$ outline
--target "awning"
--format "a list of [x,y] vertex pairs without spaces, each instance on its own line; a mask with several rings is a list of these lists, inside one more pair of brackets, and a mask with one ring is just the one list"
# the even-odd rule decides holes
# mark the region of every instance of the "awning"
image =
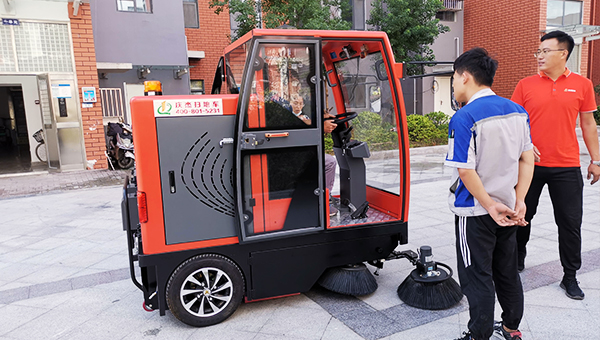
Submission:
[[546,33],[557,30],[563,31],[573,37],[574,40],[583,39],[585,38],[586,41],[600,39],[600,26],[590,25],[585,25],[577,24],[579,25],[559,26],[555,26],[549,27],[543,32]]

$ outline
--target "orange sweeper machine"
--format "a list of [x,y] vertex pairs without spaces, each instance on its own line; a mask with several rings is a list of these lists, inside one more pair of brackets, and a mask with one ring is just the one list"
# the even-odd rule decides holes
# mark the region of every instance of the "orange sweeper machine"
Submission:
[[[232,314],[243,300],[247,302],[307,292],[316,283],[336,292],[357,295],[374,292],[378,285],[364,262],[381,268],[385,259],[406,258],[418,266],[408,278],[413,287],[408,295],[414,296],[414,287],[453,281],[451,270],[442,270],[431,259],[430,247],[422,247],[419,255],[411,251],[395,252],[398,245],[407,243],[407,222],[409,202],[409,149],[406,119],[400,81],[403,65],[395,62],[387,35],[382,32],[345,31],[267,30],[255,29],[227,47],[218,66],[211,95],[149,96],[132,98],[131,105],[137,167],[125,184],[122,206],[123,221],[127,236],[132,280],[143,292],[145,310],[158,310],[162,316],[168,308],[182,322],[195,326],[207,326],[223,321]],[[330,194],[325,183],[329,174],[324,162],[331,149],[339,167],[339,179]],[[324,132],[325,120],[330,114],[337,125],[330,138]],[[136,262],[141,276],[135,276]]]

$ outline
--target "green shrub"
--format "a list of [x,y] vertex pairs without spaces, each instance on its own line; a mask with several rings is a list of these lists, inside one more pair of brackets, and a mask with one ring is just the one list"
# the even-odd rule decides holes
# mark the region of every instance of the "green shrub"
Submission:
[[439,131],[435,125],[431,120],[424,116],[416,114],[407,116],[407,125],[410,142],[423,143],[427,143],[432,141],[439,137]]
[[595,110],[593,114],[597,125],[600,125],[600,106],[598,106],[596,112]]
[[446,126],[446,129],[451,117],[449,116],[444,113],[440,111],[436,111],[438,112],[432,112],[425,115],[425,116],[433,122],[436,127]]
[[326,153],[333,154],[333,141],[331,135],[331,134],[327,133],[329,134],[325,134],[324,139],[324,149]]
[[394,149],[398,149],[397,138],[397,133],[394,126],[391,123],[383,122],[380,115],[373,112],[365,111],[358,114],[360,115],[351,122],[354,127],[354,139],[367,142],[371,151],[377,151]]

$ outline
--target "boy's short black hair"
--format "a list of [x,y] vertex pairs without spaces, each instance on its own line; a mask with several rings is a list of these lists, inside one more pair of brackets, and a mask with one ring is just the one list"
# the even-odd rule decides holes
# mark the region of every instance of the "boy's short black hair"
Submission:
[[454,71],[458,73],[462,73],[466,71],[471,74],[478,85],[492,86],[494,78],[498,65],[497,61],[489,56],[486,49],[478,47],[477,47],[465,52],[456,59],[454,63]]
[[571,36],[566,33],[562,31],[557,30],[548,33],[543,36],[542,36],[540,41],[542,42],[549,39],[557,39],[559,44],[565,45],[566,43],[566,48],[568,52],[567,59],[568,60],[575,45],[574,40]]

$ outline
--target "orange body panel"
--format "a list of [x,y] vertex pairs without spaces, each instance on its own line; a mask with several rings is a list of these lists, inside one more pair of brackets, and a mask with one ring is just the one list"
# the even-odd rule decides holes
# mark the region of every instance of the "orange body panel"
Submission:
[[389,215],[399,218],[399,207],[401,207],[400,198],[396,195],[368,186],[367,185],[366,192],[367,200],[370,206],[379,210],[385,212]]
[[[153,254],[239,243],[238,237],[233,237],[169,245],[166,244],[163,209],[157,137],[156,121],[153,104],[155,100],[183,100],[198,99],[198,96],[191,96],[162,96],[134,97],[131,101],[134,140],[136,144],[136,166],[138,191],[145,192],[147,199],[147,207],[148,221],[141,224],[144,254]],[[205,99],[212,98],[223,98],[223,110],[225,115],[232,115],[236,113],[238,95],[211,95],[201,97]]]

